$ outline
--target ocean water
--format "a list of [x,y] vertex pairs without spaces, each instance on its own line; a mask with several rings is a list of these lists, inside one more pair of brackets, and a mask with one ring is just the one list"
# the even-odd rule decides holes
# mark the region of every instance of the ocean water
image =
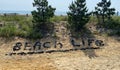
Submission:
[[[0,14],[9,13],[15,13],[23,15],[27,14],[31,14],[31,11],[0,11]],[[59,12],[55,12],[55,15],[67,15],[67,13],[66,12],[62,12],[58,11]]]

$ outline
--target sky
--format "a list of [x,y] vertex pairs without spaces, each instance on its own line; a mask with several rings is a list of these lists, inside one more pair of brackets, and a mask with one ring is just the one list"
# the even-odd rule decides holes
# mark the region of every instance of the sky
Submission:
[[[4,10],[8,11],[6,10],[13,11],[30,11],[34,10],[33,5],[32,7],[33,0],[0,0],[0,10]],[[49,4],[56,8],[56,12],[57,11],[65,12],[69,10],[68,7],[71,3],[71,2],[75,0],[48,0]],[[86,0],[87,2],[87,6],[89,10],[90,11],[94,10],[94,8],[99,1],[102,1],[100,0]],[[120,11],[120,0],[111,0],[112,2],[112,6],[110,7],[114,7],[117,11]]]

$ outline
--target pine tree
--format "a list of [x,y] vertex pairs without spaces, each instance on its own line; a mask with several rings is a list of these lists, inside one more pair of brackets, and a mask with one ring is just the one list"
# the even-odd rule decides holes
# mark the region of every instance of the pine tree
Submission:
[[[106,18],[109,20],[111,19],[111,16],[115,14],[115,9],[114,8],[110,8],[111,4],[111,0],[107,1],[108,0],[103,0],[97,4],[97,7],[95,7],[95,13],[98,19],[98,20],[102,19],[102,23],[104,23]],[[102,17],[102,18],[101,19],[101,17]],[[100,22],[100,21],[99,20],[99,22]]]
[[33,23],[36,23],[34,25],[38,30],[42,28],[39,28],[43,26],[41,25],[43,25],[47,22],[48,22],[50,18],[54,16],[55,8],[52,8],[51,5],[48,5],[48,1],[46,0],[34,0],[33,7],[36,7],[37,9],[33,11],[32,12],[33,19]]
[[89,21],[89,17],[90,13],[86,13],[88,12],[88,10],[86,6],[86,0],[77,0],[73,2],[72,3],[69,7],[69,11],[70,10],[67,14],[68,14],[68,18],[69,26],[76,31],[77,31],[83,28],[85,24]]

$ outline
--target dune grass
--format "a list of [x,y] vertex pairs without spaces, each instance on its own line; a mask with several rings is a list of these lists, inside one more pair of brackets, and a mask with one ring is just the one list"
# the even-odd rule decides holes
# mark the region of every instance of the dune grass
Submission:
[[[32,16],[18,15],[10,15],[12,16],[8,15],[10,16],[0,16],[0,24],[2,23],[5,25],[1,27],[0,28],[0,37],[9,37],[16,36],[28,38],[26,37],[35,38],[41,37],[41,34],[39,33],[35,33],[33,29]],[[107,28],[111,29],[115,29],[120,30],[120,16],[113,16],[113,18],[112,16],[113,20],[105,23],[104,26]],[[55,22],[59,23],[61,21],[67,21],[67,18],[69,17],[65,16],[55,16],[49,20],[51,21],[49,22]],[[92,23],[97,22],[95,23],[99,22],[97,20],[97,18],[96,18],[92,16],[93,17],[90,17],[89,23]],[[118,33],[113,33],[116,34],[120,35],[120,31],[116,32]]]

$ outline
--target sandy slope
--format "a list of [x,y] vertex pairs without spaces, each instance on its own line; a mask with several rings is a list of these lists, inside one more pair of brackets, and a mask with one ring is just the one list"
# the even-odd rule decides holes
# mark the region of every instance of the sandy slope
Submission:
[[[97,36],[96,38],[103,39],[105,39],[106,45],[105,44],[104,48],[96,50],[84,50],[65,52],[58,52],[49,54],[47,53],[42,54],[38,54],[22,56],[18,55],[14,56],[5,56],[5,54],[10,52],[12,48],[13,44],[17,43],[16,42],[22,41],[24,42],[26,40],[22,39],[18,39],[9,41],[4,39],[0,39],[0,70],[120,70],[120,41],[118,41],[113,38],[106,38]],[[63,27],[60,28],[60,26],[63,24],[58,24],[56,28],[56,29],[60,30],[58,31],[60,32],[56,33],[61,40],[63,42],[64,46],[68,47],[71,45],[67,42],[69,42],[69,36],[68,36],[63,33],[68,31]],[[63,30],[63,31],[59,31],[61,30]]]
[[[12,42],[6,44],[2,44],[0,47],[0,70],[120,70],[120,42],[116,40],[110,38],[107,40],[107,44],[103,49],[95,50],[87,50],[81,51],[83,50],[67,52],[63,53],[61,52],[60,54],[60,52],[48,54],[49,53],[39,54],[30,55],[22,56],[5,56],[5,52],[6,54],[10,49],[9,45],[12,44],[14,43]],[[9,48],[7,48],[8,46]]]

